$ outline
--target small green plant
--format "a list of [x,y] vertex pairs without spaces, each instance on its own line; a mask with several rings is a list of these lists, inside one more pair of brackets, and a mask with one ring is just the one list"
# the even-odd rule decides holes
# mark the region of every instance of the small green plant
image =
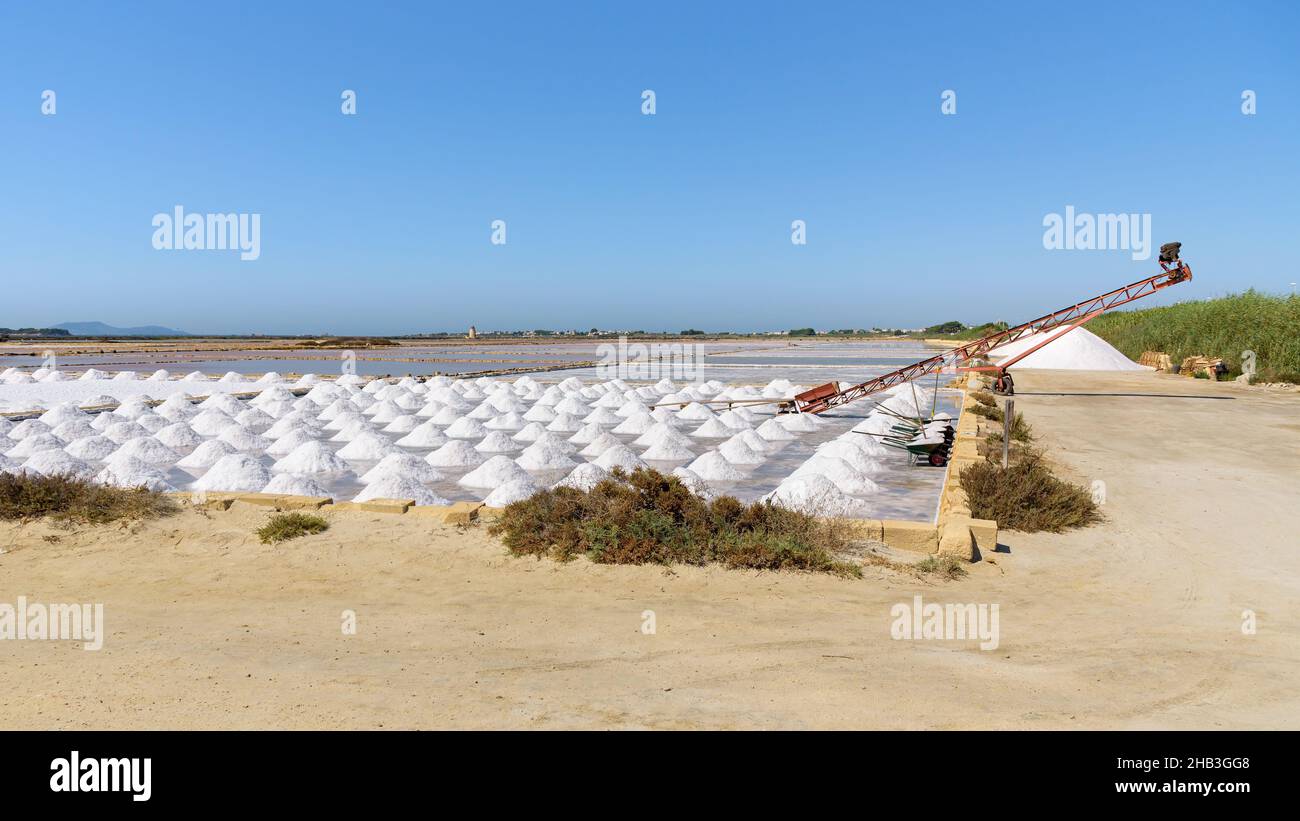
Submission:
[[329,523],[321,516],[294,512],[296,513],[276,514],[262,527],[255,531],[263,544],[274,544],[308,535],[319,534],[329,529]]
[[952,556],[930,556],[913,565],[916,571],[922,574],[933,574],[948,579],[956,579],[968,575],[967,571],[960,560]]
[[562,487],[543,491],[506,507],[489,531],[501,538],[511,553],[567,561],[582,556],[601,564],[721,564],[733,568],[816,571],[856,577],[861,574],[860,566],[841,558],[851,541],[843,525],[761,502],[747,505],[728,495],[707,501],[695,495],[675,477],[640,467],[629,475],[618,469],[588,492]]
[[156,518],[174,512],[176,508],[173,502],[163,494],[143,488],[125,489],[102,485],[70,476],[46,476],[23,472],[19,474],[0,473],[0,520],[22,520],[48,517],[61,521],[95,524],[124,520]]

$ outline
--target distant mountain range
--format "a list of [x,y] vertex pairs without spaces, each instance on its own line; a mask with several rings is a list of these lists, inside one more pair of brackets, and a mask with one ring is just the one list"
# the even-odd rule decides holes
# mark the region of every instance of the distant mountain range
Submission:
[[70,322],[58,324],[52,327],[66,330],[74,336],[190,336],[187,332],[177,330],[161,326],[117,327],[97,321],[87,322]]

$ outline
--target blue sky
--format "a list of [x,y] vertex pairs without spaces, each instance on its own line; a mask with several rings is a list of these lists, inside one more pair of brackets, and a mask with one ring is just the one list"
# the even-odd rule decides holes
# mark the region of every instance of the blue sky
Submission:
[[[201,4],[4,4],[0,23],[0,327],[95,319],[118,325],[163,324],[194,332],[401,333],[465,328],[785,329],[923,325],[946,320],[1022,320],[1150,274],[1155,267],[1123,250],[1045,250],[1043,216],[1064,211],[1151,213],[1155,243],[1180,239],[1197,278],[1146,303],[1205,297],[1253,287],[1283,293],[1300,274],[1288,247],[1300,218],[1300,13],[1294,3],[926,4],[655,3],[329,4]],[[261,257],[249,262],[228,251],[155,251],[151,219],[179,204],[189,211],[261,214]],[[339,112],[343,89],[358,93],[356,116]],[[494,219],[507,221],[507,244],[489,242]],[[807,223],[807,245],[789,242],[794,219]],[[57,114],[41,115],[44,89],[57,92]],[[944,89],[957,92],[957,114],[939,111]],[[1240,111],[1244,89],[1257,92],[1257,114]],[[640,113],[644,89],[656,92],[656,114]]]

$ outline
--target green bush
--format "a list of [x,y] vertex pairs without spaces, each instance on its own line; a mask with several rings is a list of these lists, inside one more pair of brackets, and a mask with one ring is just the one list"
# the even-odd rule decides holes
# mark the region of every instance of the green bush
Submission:
[[262,527],[256,531],[262,544],[274,544],[308,535],[317,534],[328,530],[329,524],[325,519],[317,515],[298,513],[276,514]]
[[1176,365],[1189,356],[1203,355],[1222,358],[1232,377],[1241,373],[1243,351],[1255,352],[1257,372],[1262,380],[1300,382],[1300,297],[1270,295],[1250,290],[1220,298],[1138,310],[1114,311],[1092,320],[1086,327],[1135,361],[1147,350],[1167,353]]

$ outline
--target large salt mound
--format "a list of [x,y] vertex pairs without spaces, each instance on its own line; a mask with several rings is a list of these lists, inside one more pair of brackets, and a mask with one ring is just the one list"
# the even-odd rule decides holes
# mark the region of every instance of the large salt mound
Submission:
[[20,463],[4,456],[0,454],[0,474],[7,473],[16,475],[22,471],[22,467]]
[[580,454],[587,457],[598,457],[611,447],[622,444],[621,440],[609,433],[603,433],[580,451]]
[[207,409],[190,419],[188,423],[195,431],[205,436],[216,436],[226,428],[237,424],[232,417],[217,409]]
[[866,517],[870,511],[869,504],[864,500],[847,495],[831,480],[820,474],[807,474],[789,478],[762,499],[777,505],[808,514],[829,517]]
[[749,430],[752,426],[745,417],[733,410],[727,410],[717,416],[718,420],[733,430]]
[[277,458],[284,457],[304,443],[317,440],[317,436],[310,429],[300,428],[284,434],[274,441],[265,451],[267,455]]
[[519,449],[520,443],[514,441],[504,430],[494,430],[473,448],[482,453],[507,453]]
[[586,415],[583,419],[584,423],[605,426],[610,426],[620,424],[624,419],[613,412],[607,407],[600,407]]
[[704,422],[700,427],[690,433],[690,436],[702,438],[729,438],[736,432],[729,427],[718,418],[713,417]]
[[813,432],[819,429],[819,425],[812,419],[810,414],[800,413],[792,413],[790,414],[785,414],[775,417],[773,421],[779,422],[787,431],[795,433]]
[[695,456],[694,452],[680,441],[665,438],[653,444],[641,454],[642,459],[649,461],[670,462],[685,462],[693,460]]
[[398,474],[388,473],[365,487],[353,500],[361,502],[377,499],[412,499],[415,505],[449,505],[450,501],[438,495],[413,479]]
[[447,438],[462,439],[480,439],[487,435],[488,431],[480,421],[465,416],[457,420],[445,429],[444,434]]
[[594,464],[606,470],[612,470],[617,467],[629,472],[639,468],[649,467],[646,463],[629,448],[625,445],[620,443],[605,450],[595,459]]
[[57,475],[73,476],[80,479],[90,480],[96,473],[96,469],[85,462],[61,450],[47,450],[35,454],[26,460],[23,466],[24,470],[50,476]]
[[329,498],[333,495],[324,487],[309,477],[286,473],[280,473],[273,477],[269,483],[262,489],[262,493],[272,494]]
[[371,432],[363,432],[338,451],[338,456],[347,460],[377,461],[390,454],[398,451],[397,447],[387,438],[379,434]]
[[103,461],[120,446],[107,437],[95,435],[78,439],[67,445],[64,449],[68,454],[80,460],[93,461]]
[[717,450],[729,463],[746,466],[761,464],[766,458],[764,454],[756,451],[752,448],[740,436],[734,436],[718,446]]
[[462,468],[480,465],[486,460],[484,456],[476,451],[466,440],[451,440],[426,456],[424,460],[434,467]]
[[397,417],[381,429],[384,433],[405,435],[412,431],[422,423],[416,416],[407,414]]
[[458,483],[465,487],[490,489],[498,487],[508,482],[522,479],[531,481],[530,477],[520,465],[506,456],[498,455],[491,458],[478,467],[461,478]]
[[[869,456],[853,442],[842,439],[836,439],[818,446],[815,454],[822,456],[834,457],[844,460],[856,470],[863,473],[878,472],[883,470],[883,466]],[[853,435],[859,439],[868,440],[868,437],[859,436]]]
[[250,453],[264,453],[272,443],[272,441],[238,425],[234,425],[224,429],[217,438],[233,447],[238,451]]
[[121,444],[132,439],[149,435],[149,431],[142,426],[132,421],[124,421],[112,424],[103,431],[103,435]]
[[525,500],[541,490],[531,479],[516,479],[499,486],[483,500],[484,506],[497,508],[504,507],[515,502]]
[[396,444],[401,446],[427,448],[438,447],[447,443],[448,439],[433,420],[427,420],[413,429],[405,436],[397,440]]
[[810,458],[794,471],[791,478],[815,474],[823,476],[833,482],[843,492],[850,495],[861,496],[878,492],[879,486],[843,459],[819,453]]
[[19,441],[34,435],[51,432],[51,428],[38,420],[26,420],[15,425],[9,429],[6,435],[10,440]]
[[737,481],[743,479],[745,475],[716,451],[712,451],[701,455],[686,467],[705,481]]
[[80,419],[65,422],[54,427],[50,432],[66,442],[71,442],[84,437],[97,435],[98,431],[91,426],[89,422]]
[[603,431],[600,425],[595,423],[588,423],[566,440],[576,445],[587,445],[594,441],[602,435]]
[[563,479],[556,483],[555,487],[568,487],[583,491],[591,490],[597,484],[608,476],[608,472],[594,463],[585,462],[580,464]]
[[258,492],[271,480],[271,473],[259,458],[247,454],[237,453],[221,457],[198,481],[193,484],[194,489],[206,491],[250,492]]
[[139,460],[127,457],[108,465],[96,475],[94,481],[101,484],[130,489],[140,487],[159,492],[170,492],[176,489],[167,482],[165,476],[155,468]]
[[407,477],[423,483],[431,483],[444,480],[444,476],[420,457],[406,453],[394,453],[385,457],[373,468],[359,479],[364,484],[372,484],[388,474],[394,474]]
[[37,433],[21,440],[16,445],[4,453],[7,457],[17,459],[29,457],[44,450],[62,450],[66,443],[62,440],[50,433]]
[[690,421],[701,421],[715,418],[716,414],[708,407],[697,402],[692,402],[676,412],[678,418]]
[[347,462],[338,456],[323,443],[315,440],[310,440],[299,445],[273,465],[274,471],[303,475],[340,475],[348,473],[351,469]]
[[187,470],[208,468],[226,456],[236,453],[235,449],[229,445],[218,440],[210,440],[201,444],[191,453],[177,462],[177,466]]
[[104,461],[115,462],[127,457],[132,457],[151,465],[159,467],[169,467],[177,462],[180,456],[154,437],[139,437],[125,442],[112,454]]
[[568,457],[568,449],[550,441],[539,439],[527,447],[515,460],[518,465],[528,470],[553,470],[568,469],[574,467],[577,463]]
[[[1012,369],[1051,369],[1107,371],[1133,371],[1152,370],[1132,361],[1108,343],[1085,328],[1076,328],[1011,366]],[[990,356],[996,360],[1017,355],[1060,333],[1060,328],[1026,336],[990,351]]]

